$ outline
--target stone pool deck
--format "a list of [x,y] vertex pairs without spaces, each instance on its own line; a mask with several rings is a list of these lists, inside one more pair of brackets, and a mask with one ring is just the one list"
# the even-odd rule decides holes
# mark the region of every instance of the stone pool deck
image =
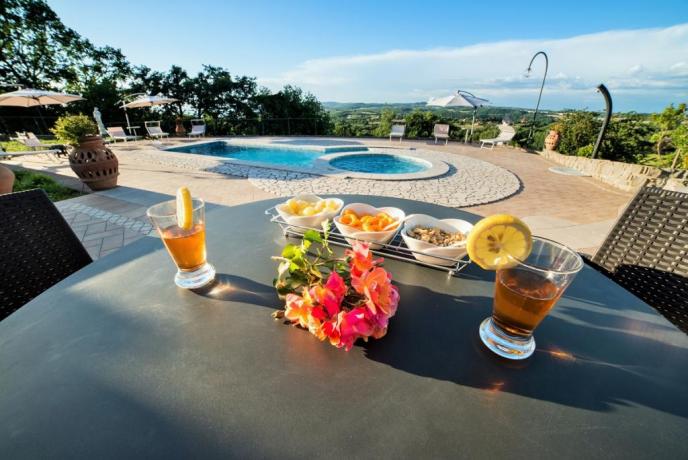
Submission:
[[[171,161],[168,152],[162,152],[149,140],[112,145],[120,161],[119,187],[108,191],[92,193],[57,204],[94,259],[104,256],[122,246],[152,233],[145,216],[146,207],[175,193],[179,185],[186,185],[197,195],[212,203],[233,205],[287,195],[304,187],[308,190],[326,187],[325,193],[353,193],[389,195],[394,191],[404,197],[447,205],[456,191],[438,184],[434,188],[390,181],[354,184],[360,188],[350,189],[353,180],[334,178],[284,178],[278,173],[250,168],[243,173],[232,168],[221,168],[211,157],[203,166],[192,160]],[[555,164],[537,155],[509,148],[481,149],[459,143],[436,144],[426,141],[405,141],[400,146],[425,151],[456,164],[469,164],[471,159],[499,167],[493,170],[505,170],[518,180],[516,187],[506,178],[502,184],[471,182],[470,175],[462,177],[465,190],[476,192],[477,202],[491,202],[461,208],[480,215],[511,213],[525,218],[536,234],[563,242],[581,251],[591,253],[599,245],[632,194],[614,189],[591,178],[557,175],[547,170]],[[399,146],[399,142],[378,139],[303,138],[262,137],[258,138],[241,138],[242,142],[270,143],[294,145],[325,144],[347,144],[386,148]],[[26,157],[4,163],[48,173],[78,190],[80,185],[66,162],[56,163],[37,157]],[[165,147],[189,142],[184,139],[172,139],[165,142]],[[503,195],[490,197],[489,190],[496,190]],[[314,187],[312,181],[321,182]]]

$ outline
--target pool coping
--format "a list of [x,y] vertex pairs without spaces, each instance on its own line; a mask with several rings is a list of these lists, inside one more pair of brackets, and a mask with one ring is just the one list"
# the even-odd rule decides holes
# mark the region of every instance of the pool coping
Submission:
[[[174,154],[191,155],[195,157],[210,158],[225,163],[264,169],[281,170],[292,172],[340,178],[371,179],[371,180],[392,181],[419,180],[433,178],[446,174],[449,170],[449,165],[442,161],[428,158],[416,157],[410,154],[418,150],[414,148],[403,149],[396,147],[382,148],[357,145],[323,146],[314,145],[300,146],[236,140],[216,139],[208,139],[202,141],[173,146],[161,150]],[[230,145],[239,146],[265,148],[278,148],[286,150],[323,152],[323,155],[315,159],[313,167],[294,167],[286,165],[270,165],[263,163],[179,151],[179,147],[191,147],[216,142],[223,142]],[[339,169],[331,165],[329,161],[341,156],[383,153],[391,154],[395,155],[426,163],[432,165],[426,170],[412,173],[394,174],[385,174],[363,173]],[[366,151],[355,151],[365,147]],[[345,151],[336,150],[349,149]]]

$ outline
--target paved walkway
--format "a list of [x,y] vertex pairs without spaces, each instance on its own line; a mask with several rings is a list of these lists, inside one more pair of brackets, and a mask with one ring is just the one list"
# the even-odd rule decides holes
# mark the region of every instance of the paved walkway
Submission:
[[[120,160],[120,186],[112,190],[95,193],[58,203],[60,209],[94,258],[102,257],[122,246],[150,234],[152,230],[145,216],[145,209],[152,204],[162,201],[175,193],[180,184],[188,186],[196,196],[202,196],[207,202],[232,205],[272,198],[276,195],[255,186],[246,178],[223,174],[210,170],[199,170],[193,165],[170,164],[166,159],[167,152],[159,152],[147,141],[115,145],[114,149]],[[514,195],[496,202],[463,208],[476,214],[509,213],[525,218],[536,234],[558,240],[589,254],[601,243],[631,194],[616,190],[593,179],[553,174],[547,169],[554,164],[539,156],[508,148],[480,149],[453,142],[446,146],[424,141],[404,141],[403,146],[437,151],[445,154],[458,154],[492,163],[513,173],[520,179],[520,190]],[[66,163],[56,164],[37,158],[26,157],[8,163],[36,170],[44,171],[77,188],[79,183]],[[358,142],[367,146],[390,146],[387,141],[376,139],[351,139],[344,142]],[[286,142],[311,143],[324,141],[317,138],[300,139],[288,138]],[[285,138],[260,138],[261,142],[270,141],[285,142]],[[172,139],[168,144],[184,142]]]

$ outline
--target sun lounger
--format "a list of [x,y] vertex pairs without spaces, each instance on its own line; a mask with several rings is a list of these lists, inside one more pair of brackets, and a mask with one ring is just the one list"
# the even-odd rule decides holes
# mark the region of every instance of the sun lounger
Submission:
[[205,136],[206,128],[204,121],[199,119],[200,120],[191,120],[191,130],[188,134],[189,137],[197,136],[198,137]]
[[128,135],[120,125],[116,127],[110,127],[106,128],[108,134],[115,142],[118,140],[123,140],[125,143],[129,140],[137,140],[139,136]]
[[16,140],[29,148],[40,149],[44,151],[56,151],[56,156],[66,156],[67,152],[67,146],[64,144],[48,144],[42,143],[38,137],[32,132],[27,132],[23,133],[19,132],[16,132]]
[[392,127],[389,137],[391,142],[393,137],[398,137],[400,142],[401,142],[405,132],[405,125],[399,124],[393,124]]
[[515,129],[511,126],[506,123],[502,123],[499,127],[500,133],[496,138],[488,139],[480,139],[481,145],[481,150],[486,144],[490,144],[490,149],[493,149],[495,145],[503,144],[512,140],[515,135]]
[[160,127],[160,121],[147,121],[144,123],[149,136],[152,138],[158,139],[169,136],[169,133],[165,132],[164,133]]
[[433,130],[433,135],[435,139],[435,144],[437,144],[438,139],[445,139],[445,145],[448,143],[450,126],[447,124],[435,124]]
[[13,157],[29,156],[44,155],[48,158],[54,161],[55,156],[56,156],[62,152],[58,149],[53,149],[37,150],[25,151],[7,152],[0,145],[0,159],[10,159]]

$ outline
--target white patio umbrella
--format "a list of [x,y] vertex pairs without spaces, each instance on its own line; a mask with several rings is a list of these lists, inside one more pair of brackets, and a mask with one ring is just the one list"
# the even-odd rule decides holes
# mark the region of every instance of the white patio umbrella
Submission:
[[127,121],[127,128],[130,129],[130,124],[127,112],[127,108],[136,108],[149,107],[163,105],[179,101],[176,99],[167,97],[160,95],[152,95],[140,94],[131,96],[137,96],[135,99],[127,103],[123,103],[122,106],[125,112],[125,116]]
[[46,129],[47,127],[39,106],[49,105],[64,104],[80,100],[84,100],[84,98],[78,95],[42,90],[25,88],[2,94],[0,94],[0,106],[31,107],[37,107],[39,115]]
[[5,106],[30,107],[47,105],[62,104],[80,100],[84,100],[84,98],[78,95],[43,90],[31,89],[21,89],[8,93],[0,94],[0,105]]
[[[473,115],[470,134],[472,136],[474,130],[475,116],[478,108],[489,104],[489,101],[485,99],[477,97],[471,93],[459,89],[455,94],[443,97],[435,98],[431,98],[427,103],[428,106],[450,107],[473,107]],[[468,131],[465,138],[465,143],[467,142],[468,136]]]

